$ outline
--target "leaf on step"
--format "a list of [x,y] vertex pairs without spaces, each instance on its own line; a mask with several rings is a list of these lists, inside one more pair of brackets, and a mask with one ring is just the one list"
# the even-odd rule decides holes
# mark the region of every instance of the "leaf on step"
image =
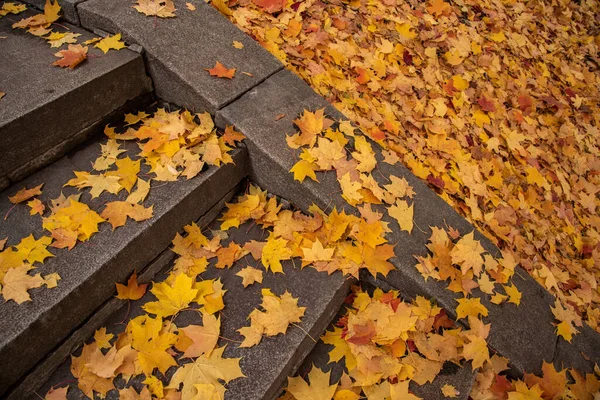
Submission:
[[19,267],[9,269],[4,276],[2,291],[2,294],[6,301],[11,300],[15,301],[18,305],[31,300],[28,290],[40,287],[44,282],[44,280],[39,273],[33,276],[26,273],[33,268],[29,265],[25,264]]
[[56,388],[52,387],[46,394],[44,397],[44,400],[67,400],[67,391],[68,393],[69,386],[64,386],[66,387]]
[[252,284],[257,282],[262,284],[263,278],[263,273],[261,270],[248,266],[238,272],[236,275],[242,278],[242,283],[244,287],[246,287]]
[[117,293],[118,293],[116,297],[123,300],[137,300],[141,298],[146,292],[147,284],[138,285],[136,271],[128,278],[127,286],[117,283],[116,284]]
[[56,61],[51,65],[60,66],[58,67],[73,69],[77,66],[87,58],[88,47],[77,44],[76,45],[70,44],[67,50],[62,50],[54,54],[61,59]]
[[224,65],[217,61],[214,67],[209,69],[205,68],[206,72],[207,70],[211,76],[215,76],[220,78],[224,78],[231,79],[234,77],[236,70],[235,68],[229,69],[227,69]]
[[107,37],[101,40],[94,44],[94,48],[95,47],[103,51],[105,55],[110,49],[119,50],[127,47],[121,39],[121,33],[117,33],[117,34]]
[[331,400],[339,384],[330,385],[330,379],[331,371],[326,373],[319,369],[313,365],[311,370],[308,374],[308,383],[301,377],[294,377],[288,378],[288,383],[287,390],[298,400]]
[[77,34],[70,32],[58,33],[60,32],[52,32],[49,36],[45,37],[48,42],[52,48],[56,48],[60,47],[65,44],[72,44],[77,42],[77,37],[81,36],[81,34]]
[[167,388],[179,389],[182,384],[181,395],[182,400],[191,400],[199,393],[211,393],[212,399],[215,392],[223,394],[226,390],[221,382],[228,383],[233,380],[238,378],[245,377],[241,370],[239,363],[241,358],[223,358],[223,353],[226,347],[220,347],[211,352],[210,356],[202,355],[193,362],[184,365],[177,370],[173,376]]
[[275,336],[279,334],[285,334],[290,323],[298,323],[304,315],[306,307],[298,307],[298,298],[293,298],[291,294],[286,291],[283,295],[279,296],[271,295],[263,295],[263,300],[260,307],[265,311],[255,309],[250,313],[249,318],[251,322],[250,326],[241,328],[237,331],[246,338],[239,347],[251,347],[259,343],[263,335],[270,336]]
[[220,333],[220,319],[210,314],[202,313],[202,326],[196,325],[192,325],[179,329],[193,342],[184,351],[183,357],[188,357],[192,358],[201,356],[202,355],[210,356],[217,343]]
[[45,209],[45,206],[42,201],[36,198],[35,198],[31,200],[26,204],[30,207],[30,215],[33,215],[32,216],[37,214],[42,215]]
[[15,195],[7,197],[11,203],[16,204],[23,202],[30,199],[35,196],[43,194],[42,193],[41,189],[44,184],[43,183],[39,185],[30,189],[24,187],[18,191]]
[[146,15],[147,16],[155,16],[163,18],[175,17],[176,16],[174,12],[176,11],[174,4],[172,0],[137,0],[137,4],[133,6],[137,11]]

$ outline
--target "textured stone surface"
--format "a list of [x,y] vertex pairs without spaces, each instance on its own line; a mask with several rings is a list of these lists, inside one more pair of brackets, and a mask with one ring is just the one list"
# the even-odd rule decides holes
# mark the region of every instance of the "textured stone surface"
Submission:
[[[329,323],[339,308],[349,289],[352,280],[345,280],[340,273],[329,275],[310,268],[298,269],[291,261],[283,262],[284,275],[264,272],[263,284],[254,284],[246,288],[242,286],[240,277],[234,275],[249,264],[264,269],[249,257],[239,260],[229,269],[217,269],[211,266],[201,277],[205,279],[219,278],[227,291],[224,297],[225,308],[219,313],[221,320],[221,338],[217,346],[227,345],[224,357],[242,357],[240,364],[243,372],[247,377],[234,380],[227,385],[226,399],[270,400],[276,398],[288,376],[293,373],[315,344],[310,336],[317,338]],[[307,307],[305,314],[298,326],[289,326],[286,334],[273,337],[264,337],[258,345],[250,348],[238,348],[237,343],[244,339],[236,330],[249,325],[248,314],[262,302],[261,288],[270,288],[275,294],[280,295],[287,291],[297,298],[299,306]],[[119,334],[126,325],[117,323],[143,314],[142,304],[154,298],[149,292],[144,298],[133,303],[128,315],[123,308],[106,323],[108,331]],[[230,238],[240,243],[250,240],[264,240],[265,233],[255,225],[246,222],[237,229],[229,229]],[[52,377],[37,393],[45,393],[53,384],[72,380],[69,370],[69,362],[65,362]],[[175,320],[177,326],[182,327],[192,324],[201,324],[201,314],[193,312],[182,312]],[[77,398],[83,394],[71,383],[70,396]],[[117,391],[110,391],[106,399],[118,399]],[[217,230],[220,223],[216,221],[208,228]],[[140,380],[134,380],[134,385],[140,390]],[[167,373],[169,380],[175,369],[171,368]],[[164,280],[168,268],[158,277]]]
[[[282,68],[281,64],[257,43],[233,25],[215,9],[200,1],[195,11],[187,11],[184,0],[175,0],[177,18],[158,18],[146,17],[131,7],[132,3],[119,0],[88,0],[78,6],[81,22],[84,27],[91,30],[98,29],[112,33],[121,32],[128,43],[136,43],[144,47],[148,68],[154,82],[157,96],[165,100],[193,110],[206,110],[212,114],[275,72]],[[233,79],[226,79],[210,76],[205,68],[213,68],[217,60],[229,68],[236,68],[236,73]],[[244,49],[237,49],[232,46],[234,39],[244,44]],[[242,72],[251,73],[251,77]]]
[[[66,337],[114,293],[114,282],[124,281],[134,270],[140,270],[168,246],[176,232],[205,213],[245,176],[246,149],[237,149],[231,154],[236,164],[226,165],[220,168],[211,167],[192,180],[156,184],[144,204],[154,206],[154,218],[138,223],[131,222],[113,231],[107,222],[99,226],[100,232],[94,235],[89,242],[79,244],[69,251],[65,249],[51,251],[57,256],[49,259],[37,270],[44,275],[55,271],[63,278],[56,289],[35,289],[30,292],[33,301],[18,305],[12,301],[0,304],[0,371],[0,393],[4,392]],[[98,156],[100,148],[99,143],[92,143],[71,158],[64,159],[0,194],[0,214],[5,215],[12,206],[6,198],[23,186],[29,187],[44,182],[43,194],[39,199],[45,202],[57,197],[64,183],[73,176],[72,170],[84,168],[88,171],[90,163]],[[33,233],[37,239],[42,235],[40,216],[28,216],[28,206],[21,204],[10,211],[7,218],[0,226],[0,237],[9,237],[8,245],[18,244],[19,239]],[[103,203],[115,197],[101,197],[91,201],[87,192],[81,197],[92,209],[100,210]],[[72,188],[65,188],[65,194],[72,192]]]
[[[63,19],[72,24],[79,25],[79,20],[76,5],[86,0],[57,0],[62,9],[60,14]],[[31,5],[39,9],[39,10],[43,10],[46,2],[46,0],[24,0],[23,2]]]
[[[288,172],[297,160],[295,154],[286,144],[285,135],[297,132],[293,122],[305,109],[313,110],[326,107],[326,114],[336,120],[346,119],[299,78],[288,71],[281,71],[274,75],[229,106],[219,111],[217,115],[217,125],[233,124],[246,135],[252,178],[269,191],[285,198],[305,210],[313,203],[324,209],[335,207],[356,213],[342,198],[335,176],[332,172],[318,174],[320,183],[307,179],[301,184],[293,179],[293,175]],[[414,205],[415,228],[411,234],[400,230],[396,222],[386,215],[384,219],[389,221],[393,232],[387,236],[390,243],[397,243],[395,249],[396,257],[390,260],[397,267],[384,280],[407,297],[422,295],[433,298],[454,316],[456,307],[455,294],[444,289],[444,285],[433,280],[425,281],[415,267],[416,262],[414,255],[425,254],[427,250],[425,246],[431,233],[430,226],[452,226],[462,234],[473,231],[473,227],[404,166],[382,163],[380,146],[373,144],[379,164],[375,179],[383,184],[390,175],[405,177],[415,190]],[[540,372],[542,360],[552,359],[556,342],[550,309],[554,299],[522,269],[517,268],[513,282],[524,295],[520,307],[509,304],[498,306],[489,304],[489,296],[476,291],[472,294],[480,297],[489,310],[489,319],[492,323],[489,342],[491,347],[510,359],[514,367],[521,371]],[[476,230],[475,237],[489,253],[497,257],[500,251],[488,240]],[[286,114],[283,118],[276,120],[279,114]],[[383,212],[385,207],[373,207]]]
[[561,338],[558,339],[556,351],[554,357],[554,363],[556,368],[574,368],[584,373],[593,373],[595,365],[600,364],[600,335],[587,325],[581,327],[577,327],[579,333],[573,336],[571,343],[567,342]]
[[[151,83],[146,75],[142,57],[130,50],[111,51],[106,54],[97,49],[90,48],[87,60],[73,70],[51,66],[58,58],[53,55],[59,49],[51,49],[45,41],[22,30],[12,30],[11,23],[34,14],[31,10],[16,16],[0,18],[0,35],[7,38],[0,41],[0,54],[7,55],[0,64],[0,86],[5,94],[0,107],[0,154],[0,177],[6,177],[14,181],[59,157],[77,143],[86,139],[90,133],[88,128],[129,101],[151,91]],[[63,24],[73,32],[80,33],[79,42],[91,39],[94,35],[72,25]]]
[[[127,303],[115,298],[111,298],[97,310],[63,342],[56,348],[43,360],[7,394],[6,400],[17,400],[36,397],[35,393],[69,357],[76,350],[89,338],[93,336],[95,331],[105,325],[107,321]],[[171,263],[175,255],[171,250],[167,249],[154,259],[151,263],[138,273],[137,279],[140,284],[149,283],[160,272]],[[238,189],[242,182],[232,189],[196,222],[198,226],[206,226],[217,217],[226,202],[230,201]]]

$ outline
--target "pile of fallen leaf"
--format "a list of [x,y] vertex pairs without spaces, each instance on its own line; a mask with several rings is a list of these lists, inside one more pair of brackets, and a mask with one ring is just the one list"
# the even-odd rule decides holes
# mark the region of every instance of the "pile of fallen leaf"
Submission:
[[[308,375],[309,383],[300,377],[289,378],[287,392],[280,400],[328,400],[333,399],[356,400],[366,398],[370,400],[390,399],[413,400],[421,399],[409,390],[409,384],[423,385],[434,380],[444,366],[451,363],[464,368],[479,368],[475,383],[469,395],[473,400],[494,399],[588,399],[600,389],[600,382],[595,374],[584,375],[573,369],[556,370],[552,364],[544,363],[542,377],[526,373],[522,380],[512,380],[507,376],[509,360],[496,354],[490,355],[486,342],[490,327],[474,316],[469,316],[470,329],[463,330],[447,317],[445,311],[423,297],[418,297],[411,303],[403,301],[395,290],[385,293],[377,288],[371,296],[361,289],[354,287],[351,304],[332,331],[327,331],[320,340],[333,347],[329,353],[329,362],[344,365],[344,371],[339,381],[330,384],[331,372],[325,373],[314,366]],[[443,384],[436,398],[456,398],[461,394],[453,384]]]
[[[42,286],[55,287],[60,277],[55,273],[43,277],[39,274],[31,275],[36,265],[53,256],[48,247],[71,250],[78,242],[88,241],[99,229],[99,224],[107,222],[112,225],[113,230],[125,224],[128,218],[138,221],[147,220],[153,216],[153,206],[145,207],[143,203],[148,195],[153,181],[174,181],[181,177],[191,179],[200,173],[205,165],[219,165],[233,162],[230,153],[236,142],[244,139],[242,135],[230,127],[219,137],[209,114],[193,114],[187,111],[166,111],[160,108],[152,115],[143,112],[125,115],[126,132],[116,133],[114,128],[107,126],[105,132],[109,138],[101,147],[101,155],[93,162],[91,171],[74,171],[75,177],[67,182],[64,186],[74,186],[81,190],[87,189],[92,199],[105,193],[114,195],[118,199],[104,202],[102,211],[93,210],[81,198],[81,193],[50,200],[49,209],[37,196],[42,194],[42,185],[29,189],[24,188],[8,199],[16,206],[22,206],[27,201],[32,216],[38,214],[42,217],[41,227],[49,234],[36,239],[31,235],[4,249],[7,239],[0,241],[0,272],[1,292],[5,300],[13,300],[19,303],[30,300],[28,290]],[[123,140],[134,141],[140,149],[131,158],[121,146]],[[10,210],[5,217],[10,218]]]
[[[399,159],[502,248],[511,251],[519,264],[561,300],[564,307],[577,312],[576,318],[597,329],[600,321],[600,268],[600,221],[598,214],[600,182],[598,84],[600,33],[596,25],[600,15],[597,1],[568,2],[478,1],[408,0],[354,1],[218,0],[212,4],[311,85],[383,147],[394,151]],[[310,167],[300,163],[296,172],[311,176]]]
[[[93,342],[84,346],[80,355],[72,358],[71,370],[81,391],[90,398],[94,392],[102,396],[118,387],[120,396],[139,396],[130,383],[143,379],[141,398],[223,399],[227,382],[244,376],[237,359],[223,358],[224,347],[217,347],[218,341],[237,342],[221,336],[219,312],[226,318],[227,306],[223,299],[226,289],[219,279],[204,279],[203,274],[209,269],[229,268],[248,255],[261,263],[263,268],[248,266],[236,273],[242,280],[226,284],[248,286],[262,283],[264,273],[282,273],[281,260],[299,261],[295,268],[314,268],[324,271],[354,271],[371,263],[345,258],[347,254],[361,257],[347,249],[366,245],[355,237],[378,229],[361,218],[333,211],[328,215],[313,206],[311,216],[285,209],[264,191],[251,186],[248,192],[227,206],[221,217],[221,231],[213,231],[209,239],[196,224],[185,226],[185,235],[175,235],[172,249],[178,256],[165,281],[153,283],[150,296],[144,296],[142,308],[146,314],[128,320],[125,330],[116,336],[103,328],[97,331]],[[600,387],[595,374],[583,375],[573,369],[557,371],[551,364],[544,364],[542,378],[527,373],[522,380],[510,380],[507,374],[509,360],[489,351],[486,340],[491,326],[481,320],[488,312],[478,299],[460,299],[456,317],[468,319],[469,329],[463,329],[448,317],[445,311],[426,298],[418,297],[411,303],[402,300],[396,290],[385,293],[377,288],[372,295],[354,287],[345,315],[320,339],[334,348],[329,352],[330,362],[342,362],[346,370],[339,382],[330,383],[330,375],[314,367],[308,376],[309,384],[302,378],[290,378],[285,398],[301,400],[330,399],[359,399],[363,395],[370,399],[419,399],[409,391],[409,383],[421,385],[434,381],[446,363],[480,370],[471,394],[472,399],[509,398],[585,398]],[[306,308],[298,305],[298,299],[287,291],[279,297],[263,286],[261,304],[248,315],[248,323],[237,330],[244,339],[236,345],[241,348],[259,346],[263,337],[285,334],[289,328],[302,320]],[[257,224],[268,234],[266,241],[228,242],[227,230],[245,223]],[[147,285],[138,285],[135,273],[126,286],[117,284],[118,298],[125,300],[139,300],[145,295]],[[202,324],[178,326],[179,316],[185,312],[202,313]],[[451,398],[460,394],[453,385],[442,386],[440,396]],[[52,390],[66,395],[68,386]],[[347,269],[339,266],[347,263],[360,264]]]
[[[73,69],[87,59],[88,45],[93,45],[101,50],[106,54],[110,49],[119,50],[126,47],[122,41],[120,33],[102,38],[98,37],[85,41],[84,46],[77,44],[78,38],[81,34],[70,32],[61,32],[53,30],[52,25],[59,19],[61,7],[57,0],[53,4],[51,0],[46,0],[43,14],[38,14],[21,20],[11,25],[15,29],[27,29],[27,32],[35,36],[45,39],[51,48],[59,48],[68,43],[67,49],[60,50],[54,56],[61,58],[52,64],[60,67]],[[0,12],[0,18],[10,13],[15,14],[21,13],[27,9],[25,5],[13,3],[4,3]]]

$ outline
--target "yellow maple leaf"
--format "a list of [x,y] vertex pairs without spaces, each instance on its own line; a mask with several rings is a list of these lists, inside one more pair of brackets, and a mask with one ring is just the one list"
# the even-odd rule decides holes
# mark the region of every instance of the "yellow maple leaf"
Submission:
[[479,298],[461,298],[456,300],[459,304],[456,309],[457,319],[464,318],[468,316],[478,317],[479,315],[486,316],[488,315],[488,311],[486,307],[482,304]]
[[226,347],[220,347],[211,352],[210,356],[202,355],[192,362],[184,365],[177,370],[171,379],[167,388],[178,390],[182,384],[181,395],[182,400],[192,400],[198,393],[197,385],[211,385],[215,388],[220,388],[223,393],[225,389],[221,382],[228,383],[233,380],[238,378],[245,377],[239,365],[240,358],[223,358],[223,353]]
[[174,11],[176,10],[174,4],[172,0],[137,0],[137,4],[131,7],[135,8],[139,12],[147,16],[154,16],[162,18],[176,17]]
[[242,283],[244,287],[246,287],[256,282],[262,283],[263,279],[263,272],[260,270],[249,266],[244,268],[237,273],[236,272],[236,276],[240,276],[242,279]]
[[118,50],[122,49],[126,47],[125,43],[121,39],[121,33],[117,33],[117,34],[107,37],[95,43],[94,47],[99,48],[105,54],[111,49]]
[[281,260],[289,260],[292,254],[292,251],[288,245],[288,241],[282,238],[275,238],[272,234],[267,241],[266,245],[263,248],[261,260],[266,269],[276,273],[283,273],[281,262]]
[[78,201],[73,198],[68,198],[59,210],[43,219],[42,227],[51,232],[62,229],[66,232],[76,232],[78,241],[87,241],[94,233],[98,232],[98,224],[105,221],[96,212],[92,210],[85,204]]
[[481,367],[485,361],[489,361],[489,353],[487,345],[485,339],[479,336],[473,335],[465,335],[470,341],[469,343],[464,345],[462,355],[468,360],[472,360],[472,369],[474,370]]
[[317,170],[317,166],[313,163],[305,160],[300,160],[288,171],[294,173],[294,179],[302,183],[307,176],[314,181],[319,182],[316,176],[315,171]]
[[44,184],[43,183],[33,188],[29,189],[24,187],[17,192],[14,196],[9,196],[9,201],[14,204],[20,203],[30,199],[35,196],[39,195],[42,193],[41,189]]
[[519,291],[514,284],[509,285],[503,285],[505,291],[508,296],[508,302],[512,303],[518,306],[520,305],[521,298],[522,294]]
[[287,390],[298,400],[330,400],[332,399],[337,388],[338,384],[330,385],[330,379],[331,371],[326,373],[319,369],[313,365],[310,372],[308,374],[308,383],[301,377],[292,377],[288,378]]
[[94,335],[94,339],[99,349],[110,348],[111,346],[110,341],[115,336],[112,334],[107,334],[106,330],[106,326],[101,328],[95,331]]
[[525,382],[518,380],[514,385],[515,390],[513,391],[507,392],[508,396],[508,400],[542,400],[543,389],[537,384],[536,384],[529,388]]
[[397,200],[395,204],[389,207],[388,210],[389,215],[397,221],[401,229],[410,233],[411,233],[413,228],[414,208],[414,204],[409,205],[405,200]]
[[167,282],[154,283],[151,292],[157,297],[158,301],[146,303],[143,307],[146,312],[153,314],[161,318],[167,316],[173,315],[188,307],[191,302],[195,299],[198,293],[198,289],[193,288],[194,280],[185,274],[178,274],[171,285]]
[[166,351],[177,341],[177,336],[172,333],[163,331],[163,322],[162,318],[152,318],[146,315],[142,315],[129,321],[127,328],[127,332],[131,340],[131,347],[138,352],[138,361],[143,372],[147,375],[151,375],[154,369],[157,368],[164,374],[169,367],[176,365],[175,359]]
[[318,238],[312,244],[311,248],[302,248],[303,254],[303,264],[313,263],[319,261],[329,261],[332,257],[335,249],[331,248],[324,248],[322,244]]
[[293,297],[287,290],[283,295],[279,296],[271,295],[264,295],[261,306],[264,311],[257,309],[253,310],[249,316],[251,323],[250,327],[243,327],[237,331],[245,338],[240,347],[251,347],[259,343],[263,335],[271,336],[275,336],[286,332],[289,324],[300,322],[307,307],[302,307],[298,306],[298,299]]
[[450,254],[452,258],[452,262],[461,266],[461,271],[465,274],[469,269],[473,270],[474,275],[478,277],[481,272],[484,261],[482,255],[484,250],[479,241],[474,240],[474,230],[468,234],[464,236],[459,240],[451,251]]
[[105,208],[100,215],[103,218],[112,225],[113,230],[125,224],[128,217],[138,222],[152,218],[153,214],[153,206],[146,208],[139,204],[132,204],[126,201],[114,201],[106,204]]
[[27,273],[32,267],[28,265],[23,265],[19,267],[9,269],[4,276],[2,290],[2,295],[6,301],[11,300],[15,301],[18,305],[31,300],[28,290],[39,287],[44,284],[44,280],[39,273],[32,276]]

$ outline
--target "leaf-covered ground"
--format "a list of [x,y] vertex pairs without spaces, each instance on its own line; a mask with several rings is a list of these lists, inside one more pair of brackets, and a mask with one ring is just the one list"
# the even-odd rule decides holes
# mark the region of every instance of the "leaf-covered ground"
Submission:
[[583,320],[598,331],[600,318],[598,282],[600,278],[600,220],[598,213],[600,184],[598,84],[599,6],[595,1],[451,1],[435,0],[331,1],[233,0],[213,1],[213,5],[306,81],[382,146],[395,151],[402,162],[505,250],[509,250],[526,270],[561,300],[563,306],[577,311],[575,325]]

